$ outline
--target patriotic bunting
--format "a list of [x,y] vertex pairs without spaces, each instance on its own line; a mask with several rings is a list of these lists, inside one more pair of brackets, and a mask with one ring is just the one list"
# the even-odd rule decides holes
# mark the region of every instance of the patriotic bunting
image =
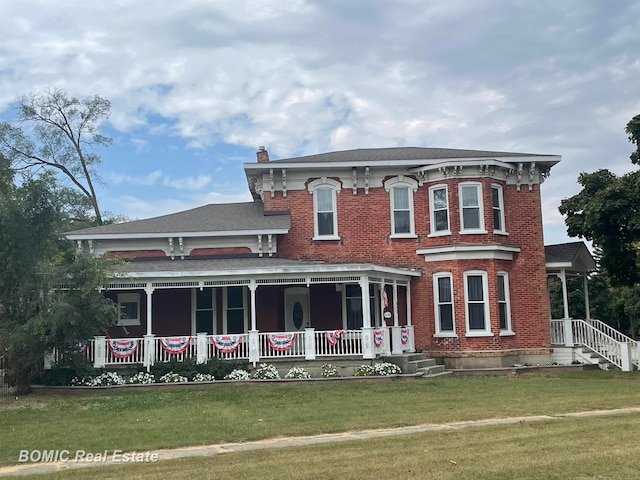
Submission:
[[215,335],[210,337],[211,342],[215,347],[216,349],[223,353],[230,353],[235,351],[238,347],[242,339],[242,335]]
[[107,339],[107,344],[109,349],[115,358],[127,358],[133,354],[137,347],[138,343],[138,339],[124,340],[119,340]]
[[267,338],[270,345],[274,350],[279,351],[286,351],[292,348],[296,337],[296,333],[288,333],[284,334],[267,334]]
[[409,329],[401,329],[401,342],[404,346],[405,345],[408,343],[409,339]]
[[175,355],[179,354],[183,352],[188,348],[190,341],[190,336],[183,336],[181,337],[174,337],[160,338],[160,342],[162,347],[167,353]]
[[340,338],[344,331],[345,330],[339,329],[341,330],[325,331],[325,336],[327,340],[330,345],[335,345]]
[[382,345],[384,337],[384,330],[374,330],[373,335],[374,344],[376,347],[380,347]]

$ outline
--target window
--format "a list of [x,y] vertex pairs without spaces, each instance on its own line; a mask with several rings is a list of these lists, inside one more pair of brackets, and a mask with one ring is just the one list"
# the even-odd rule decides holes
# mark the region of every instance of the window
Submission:
[[[361,329],[363,326],[363,318],[362,299],[361,288],[359,284],[346,284],[344,287],[344,309],[345,313],[344,317],[346,321],[344,327],[345,329],[352,330]],[[378,317],[377,313],[379,302],[376,302],[376,290],[374,285],[369,285],[370,312],[371,324],[372,327],[378,326],[376,320]]]
[[431,235],[449,235],[450,233],[448,205],[448,195],[446,186],[440,185],[442,186],[434,186],[429,189],[430,199],[430,213]]
[[194,289],[193,299],[193,303],[195,307],[194,312],[194,333],[203,333],[214,334],[216,333],[215,310],[215,298],[213,288],[207,287],[208,288]]
[[247,329],[247,318],[245,306],[245,288],[240,286],[235,286],[233,287],[226,287],[224,290],[224,312],[225,316],[224,329],[224,334],[243,334]]
[[491,193],[492,193],[493,226],[494,233],[506,233],[505,229],[504,214],[503,191],[501,185],[492,185]]
[[474,271],[464,273],[465,287],[465,301],[467,328],[467,336],[481,336],[492,335],[490,329],[488,305],[487,276],[486,272]]
[[500,327],[501,335],[505,335],[512,334],[510,314],[509,289],[508,276],[507,272],[498,272],[497,280],[498,282],[497,286]]
[[487,233],[484,229],[484,224],[482,200],[481,185],[477,183],[461,183],[459,186],[459,191],[461,215],[461,233]]
[[434,297],[434,305],[436,326],[435,331],[435,336],[455,336],[455,328],[453,302],[452,287],[452,275],[449,273],[439,273],[434,275],[433,279]]
[[137,293],[123,293],[117,295],[119,315],[118,318],[118,325],[129,326],[140,325],[140,295]]
[[413,199],[413,194],[418,188],[418,182],[412,178],[400,175],[389,179],[384,182],[384,187],[386,191],[390,193],[391,221],[391,236],[396,237],[405,238],[410,237],[415,238],[414,227]]
[[335,240],[339,239],[337,231],[337,220],[336,193],[340,191],[340,183],[334,180],[324,177],[321,179],[315,180],[309,183],[308,187],[309,191],[313,196],[314,212],[314,239],[319,240]]

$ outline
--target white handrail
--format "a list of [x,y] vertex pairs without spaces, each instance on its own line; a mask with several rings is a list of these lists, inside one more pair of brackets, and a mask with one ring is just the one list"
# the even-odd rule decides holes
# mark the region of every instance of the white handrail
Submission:
[[582,320],[572,319],[572,326],[574,343],[582,345],[597,353],[608,361],[622,369],[622,352],[621,343],[614,338],[599,330],[586,321]]
[[637,341],[608,325],[600,320],[594,319],[585,320],[595,328],[603,332],[609,336],[615,339],[619,342],[624,343],[629,343],[631,349],[632,355],[632,363],[637,366],[639,366],[638,349],[638,343]]

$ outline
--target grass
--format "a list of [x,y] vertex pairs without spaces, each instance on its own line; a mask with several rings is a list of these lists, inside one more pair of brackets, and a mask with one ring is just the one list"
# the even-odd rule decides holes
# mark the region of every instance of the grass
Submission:
[[[109,450],[143,450],[262,439],[280,436],[291,436],[365,429],[525,415],[552,414],[640,405],[640,375],[636,373],[591,371],[587,372],[564,372],[504,377],[473,376],[402,381],[394,380],[346,382],[312,382],[264,384],[231,384],[156,390],[101,391],[79,394],[33,394],[0,408],[0,464],[16,463],[20,449],[48,449],[84,450],[90,452]],[[560,423],[569,425],[621,423],[618,418],[564,420],[545,426],[553,433]],[[411,443],[407,437],[380,440],[394,459]],[[464,440],[470,431],[418,434],[419,439],[440,438]],[[622,436],[613,436],[608,444],[634,450],[638,433],[633,431],[634,441],[624,442]],[[278,462],[270,456],[288,453],[251,452],[247,458]],[[559,432],[559,450],[576,439],[567,432]],[[611,434],[606,427],[604,432],[594,433],[588,440],[598,447],[603,433]],[[340,459],[360,443],[353,443],[347,448],[336,446]],[[481,440],[484,452],[492,451],[492,435]],[[197,469],[200,461],[218,463],[220,459],[191,459]],[[508,438],[515,427],[500,427],[495,431],[506,432]],[[483,436],[494,427],[486,427],[472,434]],[[316,446],[317,451],[332,451],[330,446]],[[461,445],[448,451],[467,451]],[[531,432],[543,431],[537,426],[531,425]],[[366,478],[346,474],[341,478]],[[477,446],[468,439],[469,448]],[[230,458],[245,455],[233,454]],[[173,465],[173,461],[161,464]]]

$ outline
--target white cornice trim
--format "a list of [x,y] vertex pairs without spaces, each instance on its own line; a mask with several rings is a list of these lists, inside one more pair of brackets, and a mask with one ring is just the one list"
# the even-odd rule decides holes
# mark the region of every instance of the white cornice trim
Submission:
[[520,247],[516,246],[498,245],[458,245],[452,246],[436,247],[416,250],[416,254],[425,256],[425,262],[449,261],[453,260],[488,259],[513,260],[513,255],[521,251]]
[[268,230],[207,231],[199,232],[165,232],[143,233],[128,233],[96,234],[67,234],[66,238],[70,240],[106,240],[141,239],[177,237],[187,238],[202,237],[215,237],[244,236],[288,234],[289,229],[270,229]]

